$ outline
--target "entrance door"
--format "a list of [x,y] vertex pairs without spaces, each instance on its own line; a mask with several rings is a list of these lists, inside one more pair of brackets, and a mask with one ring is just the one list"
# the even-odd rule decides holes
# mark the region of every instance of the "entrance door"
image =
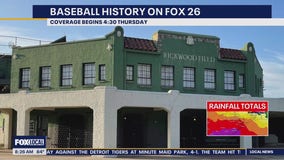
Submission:
[[180,123],[180,133],[181,137],[180,142],[182,148],[184,148],[190,147],[188,148],[195,147],[193,148],[205,147],[205,143],[206,129],[206,112],[202,110],[192,110],[188,109],[181,112]]
[[144,125],[143,116],[142,114],[128,113],[124,118],[122,123],[123,129],[123,136],[124,142],[123,146],[127,148],[140,148],[144,147],[143,140],[143,129]]
[[117,123],[117,147],[122,148],[167,148],[167,112],[161,109],[145,108],[124,107],[118,110]]
[[58,147],[63,148],[83,148],[84,146],[84,131],[85,127],[84,122],[84,117],[81,115],[73,114],[69,114],[71,115],[64,115],[59,118],[59,124],[58,143]]

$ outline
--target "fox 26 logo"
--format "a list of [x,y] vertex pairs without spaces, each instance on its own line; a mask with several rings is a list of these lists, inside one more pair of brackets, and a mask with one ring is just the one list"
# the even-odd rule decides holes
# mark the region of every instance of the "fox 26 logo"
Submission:
[[13,148],[46,148],[46,137],[44,136],[15,136],[14,139],[13,144]]

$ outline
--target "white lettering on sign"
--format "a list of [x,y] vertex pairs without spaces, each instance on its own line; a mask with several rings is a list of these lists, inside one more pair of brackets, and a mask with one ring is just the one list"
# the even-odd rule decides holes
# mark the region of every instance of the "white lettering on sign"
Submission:
[[209,56],[195,55],[184,54],[178,53],[164,52],[163,54],[163,58],[174,60],[192,61],[197,62],[206,62],[213,63],[217,60],[215,59],[217,58]]
[[31,145],[35,146],[44,145],[44,139],[15,139],[15,143],[16,147],[18,145],[23,146],[27,145]]

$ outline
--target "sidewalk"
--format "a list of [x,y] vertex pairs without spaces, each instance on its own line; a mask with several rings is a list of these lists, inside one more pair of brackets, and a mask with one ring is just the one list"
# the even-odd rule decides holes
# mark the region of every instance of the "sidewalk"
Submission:
[[12,150],[10,149],[4,149],[0,148],[0,155],[3,153],[8,153],[12,154]]

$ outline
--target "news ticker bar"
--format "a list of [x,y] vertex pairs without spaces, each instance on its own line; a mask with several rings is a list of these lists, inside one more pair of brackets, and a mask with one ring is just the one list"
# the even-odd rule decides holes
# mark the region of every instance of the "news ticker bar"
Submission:
[[272,18],[272,5],[33,5],[33,18]]
[[226,149],[222,148],[210,149],[205,148],[203,149],[200,148],[196,149],[54,149],[32,148],[14,148],[13,151],[13,155],[125,155],[123,156],[132,155],[166,155],[181,156],[204,155],[284,155],[284,149],[242,149],[238,148]]

